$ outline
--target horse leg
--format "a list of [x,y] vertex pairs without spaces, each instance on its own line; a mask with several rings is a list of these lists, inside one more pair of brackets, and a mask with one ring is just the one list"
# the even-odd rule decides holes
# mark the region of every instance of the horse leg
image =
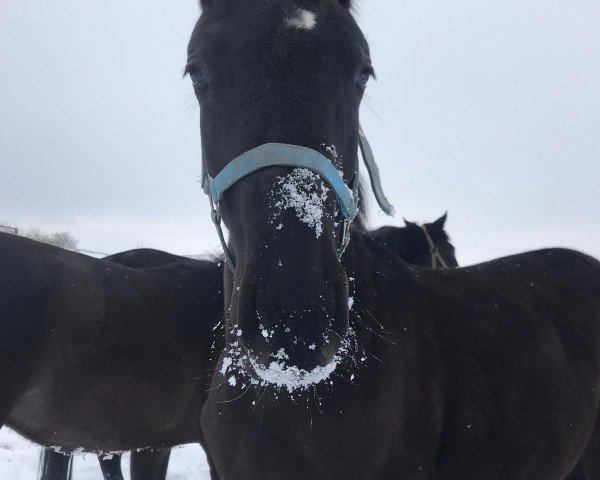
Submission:
[[41,473],[40,480],[70,480],[72,472],[72,454],[65,454],[57,452],[50,448],[45,448],[42,453],[41,468]]
[[105,455],[107,454],[99,454],[98,458],[103,475],[104,480],[123,480],[124,478],[122,474],[121,465],[121,455],[119,454]]
[[157,450],[132,451],[130,465],[131,480],[165,480],[171,449]]
[[207,459],[207,463],[209,464],[209,468],[210,476],[211,480],[220,480],[216,470],[216,467],[210,455],[204,447],[204,445],[202,445],[204,449]]
[[217,473],[214,463],[210,457],[206,457],[208,458],[209,469],[210,477],[211,480],[220,480],[220,478]]

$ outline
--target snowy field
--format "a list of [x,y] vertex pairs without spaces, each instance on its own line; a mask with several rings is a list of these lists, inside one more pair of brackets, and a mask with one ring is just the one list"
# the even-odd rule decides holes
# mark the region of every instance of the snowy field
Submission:
[[[38,476],[38,469],[41,451],[39,446],[28,441],[4,426],[0,431],[0,480],[36,480]],[[167,480],[210,480],[208,465],[202,448],[197,443],[174,448],[171,455],[167,477]],[[102,476],[96,456],[92,454],[80,454],[75,456],[73,470],[73,480],[102,480]],[[124,454],[122,462],[125,480],[129,480],[129,454]]]

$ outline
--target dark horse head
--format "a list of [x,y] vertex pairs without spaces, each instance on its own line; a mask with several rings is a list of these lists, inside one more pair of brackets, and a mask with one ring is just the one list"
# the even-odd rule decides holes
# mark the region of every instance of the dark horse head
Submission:
[[[191,78],[199,104],[204,162],[210,176],[214,177],[239,155],[267,143],[298,145],[315,150],[329,158],[348,186],[358,173],[359,107],[368,79],[373,75],[368,46],[349,10],[349,0],[207,0],[202,2],[203,11],[190,39],[186,71]],[[320,175],[307,169],[277,166],[264,168],[245,177],[226,191],[220,201],[219,212],[229,231],[229,249],[236,265],[234,274],[228,272],[225,277],[229,340],[261,379],[277,384],[306,385],[324,378],[334,367],[348,330],[348,279],[338,257],[343,225],[335,194]]]
[[433,268],[453,268],[458,266],[455,254],[455,250],[444,227],[447,219],[447,212],[445,214],[433,222],[421,225],[405,220],[405,227],[401,228],[390,226],[381,227],[369,233],[371,237],[388,248],[408,263]]

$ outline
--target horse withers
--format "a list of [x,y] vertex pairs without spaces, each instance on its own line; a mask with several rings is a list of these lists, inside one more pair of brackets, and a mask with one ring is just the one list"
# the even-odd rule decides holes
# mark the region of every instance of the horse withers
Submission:
[[[600,263],[584,254],[558,249],[530,252],[467,268],[436,270],[411,267],[366,234],[351,205],[356,196],[344,192],[340,179],[353,194],[358,170],[358,108],[372,69],[367,43],[349,11],[349,1],[325,0],[236,2],[204,0],[203,11],[189,42],[188,69],[199,100],[204,161],[208,178],[217,179],[224,170],[231,179],[210,190],[215,223],[225,222],[230,233],[227,247],[233,268],[225,270],[226,341],[201,418],[206,443],[220,479],[254,479],[359,478],[363,479],[564,480],[581,458],[584,470],[593,479],[593,449],[600,383]],[[263,167],[240,178],[229,164],[240,158],[251,158]],[[294,161],[285,167],[268,154],[271,146]],[[322,157],[327,157],[339,172],[337,181],[323,166]]]

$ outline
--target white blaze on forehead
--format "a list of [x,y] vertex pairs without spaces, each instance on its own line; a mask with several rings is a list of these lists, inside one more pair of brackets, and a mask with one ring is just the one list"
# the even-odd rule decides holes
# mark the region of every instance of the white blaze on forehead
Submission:
[[316,16],[313,12],[303,9],[297,9],[295,13],[290,17],[285,20],[286,25],[293,28],[303,29],[308,30],[312,30],[316,25]]

